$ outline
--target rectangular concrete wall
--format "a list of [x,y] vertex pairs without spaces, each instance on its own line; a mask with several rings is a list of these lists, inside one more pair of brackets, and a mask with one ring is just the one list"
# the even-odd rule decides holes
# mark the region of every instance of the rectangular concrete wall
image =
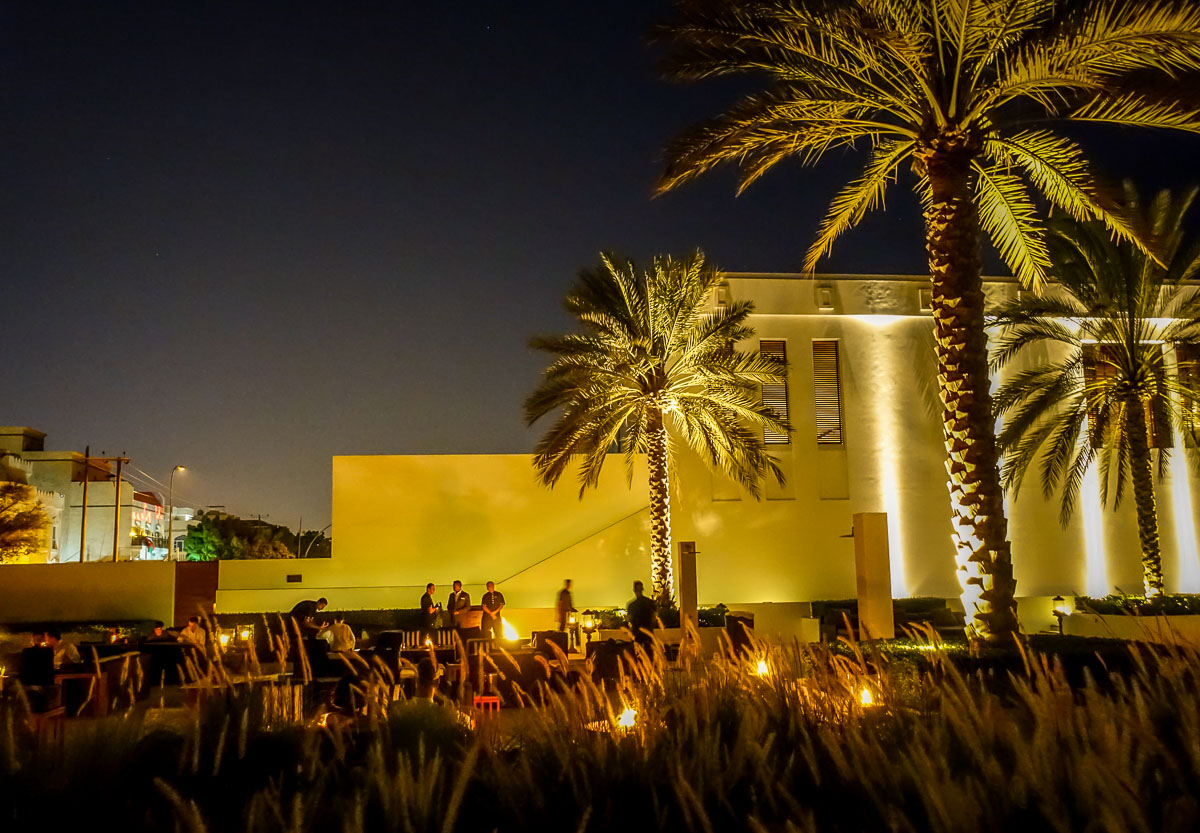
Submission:
[[173,562],[102,562],[96,563],[10,565],[0,566],[0,619],[6,622],[152,620],[170,621],[174,612],[175,566]]

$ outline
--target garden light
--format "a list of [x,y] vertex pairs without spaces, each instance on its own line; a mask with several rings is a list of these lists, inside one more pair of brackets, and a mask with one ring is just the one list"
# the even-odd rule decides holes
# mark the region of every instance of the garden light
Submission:
[[755,670],[755,674],[761,677],[769,676],[770,670],[767,661],[764,659],[759,659],[756,664]]
[[252,635],[252,630],[248,628],[245,628],[240,631],[240,638],[244,641],[249,641]]
[[221,646],[223,647],[227,646],[230,640],[229,634],[223,632],[218,635],[218,640]]
[[873,693],[870,688],[864,686],[859,693],[859,702],[862,707],[870,707],[876,705],[875,699]]
[[519,641],[520,637],[519,633],[507,619],[503,619],[502,622],[503,637],[506,641],[513,642]]
[[618,718],[617,725],[624,729],[628,729],[633,728],[636,722],[637,711],[627,706]]

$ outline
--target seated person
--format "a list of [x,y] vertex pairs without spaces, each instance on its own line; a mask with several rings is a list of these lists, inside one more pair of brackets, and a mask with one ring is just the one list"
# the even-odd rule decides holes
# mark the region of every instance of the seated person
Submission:
[[58,629],[47,629],[44,634],[43,644],[53,650],[53,667],[58,670],[64,664],[81,663],[81,657],[77,648],[72,642],[62,640],[61,633]]
[[193,616],[188,621],[187,626],[180,631],[178,641],[185,644],[190,644],[196,647],[203,653],[206,645],[206,633],[199,625],[199,617]]
[[146,636],[144,641],[149,642],[161,642],[176,641],[176,636],[166,630],[163,621],[155,621],[150,634]]
[[333,624],[327,625],[317,632],[317,636],[326,639],[330,644],[329,652],[354,652],[356,645],[356,638],[352,628],[345,623],[343,613],[335,614]]

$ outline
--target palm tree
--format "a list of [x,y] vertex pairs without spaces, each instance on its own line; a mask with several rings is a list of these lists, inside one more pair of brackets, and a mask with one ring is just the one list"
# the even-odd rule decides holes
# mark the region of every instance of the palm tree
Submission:
[[34,488],[26,484],[14,482],[0,482],[0,563],[27,558],[44,548],[47,530],[50,520],[37,497]]
[[532,339],[531,346],[556,356],[524,407],[530,424],[552,413],[558,418],[536,446],[534,462],[540,481],[553,487],[574,460],[579,462],[580,497],[598,482],[604,462],[614,448],[624,453],[627,477],[631,479],[637,453],[647,454],[651,521],[651,572],[654,594],[660,605],[674,604],[671,553],[670,500],[673,445],[681,439],[714,469],[732,477],[756,498],[761,494],[760,479],[769,473],[782,483],[784,474],[764,446],[762,429],[787,434],[791,427],[761,400],[760,385],[784,383],[787,368],[772,357],[734,347],[755,333],[745,322],[754,305],[740,301],[706,312],[724,274],[706,265],[702,252],[684,260],[656,255],[649,270],[640,273],[632,262],[621,264],[603,254],[601,268],[583,271],[564,304],[585,332]]
[[1159,92],[1170,76],[1200,70],[1200,6],[1154,0],[676,0],[677,17],[659,31],[669,45],[665,72],[679,80],[731,75],[765,75],[769,87],[679,137],[669,148],[659,190],[666,191],[725,162],[741,166],[743,189],[787,157],[814,165],[830,151],[866,143],[872,151],[864,172],[836,196],[805,261],[810,272],[841,234],[883,203],[886,188],[908,166],[923,204],[956,562],[971,634],[1003,640],[1017,627],[1011,557],[997,461],[988,375],[980,247],[984,231],[1025,286],[1038,286],[1051,262],[1030,187],[1073,217],[1099,219],[1113,234],[1130,241],[1139,235],[1099,183],[1077,143],[1048,127],[1059,122],[1200,130],[1200,110],[1178,104],[1179,80],[1165,96]]
[[[1151,446],[1159,448],[1159,477],[1164,473],[1173,433],[1195,439],[1195,411],[1200,399],[1200,383],[1194,350],[1200,349],[1200,289],[1181,284],[1200,272],[1200,243],[1184,246],[1184,216],[1198,194],[1195,187],[1176,200],[1165,190],[1147,207],[1146,219],[1157,243],[1156,253],[1161,265],[1132,244],[1114,241],[1100,223],[1068,221],[1054,224],[1049,242],[1056,280],[1043,295],[1022,297],[1000,311],[995,323],[1003,328],[993,354],[993,368],[998,371],[1032,346],[1055,346],[1052,359],[1015,374],[1000,387],[994,400],[997,413],[1008,417],[998,439],[1003,456],[1002,481],[1015,495],[1026,473],[1038,467],[1046,497],[1062,485],[1060,521],[1065,525],[1073,511],[1085,471],[1099,458],[1102,503],[1107,503],[1112,488],[1114,506],[1119,506],[1127,480],[1132,484],[1142,555],[1145,595],[1162,593],[1163,585]],[[1141,208],[1131,189],[1128,204],[1134,212]]]

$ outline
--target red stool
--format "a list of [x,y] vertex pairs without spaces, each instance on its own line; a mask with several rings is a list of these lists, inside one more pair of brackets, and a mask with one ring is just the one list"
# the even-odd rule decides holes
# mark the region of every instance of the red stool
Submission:
[[473,699],[473,707],[477,710],[488,712],[492,711],[497,712],[500,710],[500,698],[497,696],[475,696]]

